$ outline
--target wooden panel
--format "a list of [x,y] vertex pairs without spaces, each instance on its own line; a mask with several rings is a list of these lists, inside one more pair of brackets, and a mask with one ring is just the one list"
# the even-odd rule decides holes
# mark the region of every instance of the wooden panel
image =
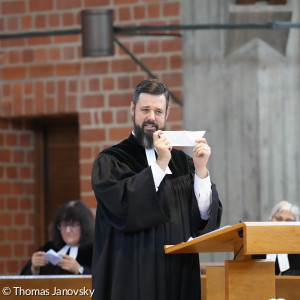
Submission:
[[209,300],[225,300],[225,268],[220,266],[218,267],[212,266],[208,266],[206,270],[206,299]]
[[262,261],[255,261],[225,261],[225,299],[228,300],[264,300],[268,299],[275,298],[275,277],[274,275],[275,271],[274,262]]
[[[271,222],[255,223],[247,222],[245,229],[245,237],[244,254],[257,254],[280,253],[300,253],[300,222]],[[259,224],[264,225],[259,227]]]
[[206,295],[206,275],[201,275],[201,300],[207,300]]
[[276,293],[276,297],[277,299],[281,298],[287,300],[294,300],[299,299],[300,295],[300,276],[275,276]]
[[1,294],[9,296],[8,299],[25,299],[29,300],[44,299],[54,300],[61,299],[75,299],[90,300],[92,291],[92,283],[90,275],[76,276],[71,276],[0,276],[0,288]]
[[[277,299],[281,298],[287,300],[297,300],[300,294],[300,276],[275,276],[275,291],[276,296],[275,298]],[[204,300],[211,300],[207,298],[207,294],[206,290],[207,288],[206,279],[206,275],[201,275],[201,299]],[[225,291],[224,289],[224,293],[225,295]]]
[[[3,288],[9,288],[15,296],[16,291],[12,288],[16,287],[20,287],[24,290],[31,289],[39,289],[41,293],[42,289],[49,289],[49,294],[54,292],[54,286],[57,289],[72,289],[77,290],[83,289],[87,290],[92,288],[91,279],[91,275],[86,275],[82,276],[0,276],[0,291],[3,292]],[[297,300],[300,294],[300,276],[275,276],[276,298],[282,298],[288,300]],[[207,286],[206,275],[201,275],[201,300],[212,300],[207,297],[206,289],[213,289]],[[45,296],[28,296],[25,298],[29,300],[40,299],[45,299]],[[60,299],[65,297],[52,296],[50,294],[46,299]],[[80,296],[80,299],[90,299],[90,296]],[[65,299],[72,299],[76,297],[72,296],[66,296]],[[209,268],[223,268],[214,266]],[[13,299],[11,293],[10,299]],[[222,298],[217,299],[222,300]],[[213,285],[215,285],[213,281]]]
[[224,262],[208,262],[204,263],[200,263],[200,269],[201,275],[205,275],[206,273],[207,266],[208,267],[224,267]]

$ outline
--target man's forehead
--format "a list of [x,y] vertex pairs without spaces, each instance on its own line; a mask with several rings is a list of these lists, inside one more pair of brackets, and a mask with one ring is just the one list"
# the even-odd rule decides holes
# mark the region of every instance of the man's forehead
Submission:
[[167,105],[166,104],[166,99],[164,94],[156,95],[149,94],[145,93],[141,93],[138,100],[137,104],[141,106],[158,106],[158,107]]

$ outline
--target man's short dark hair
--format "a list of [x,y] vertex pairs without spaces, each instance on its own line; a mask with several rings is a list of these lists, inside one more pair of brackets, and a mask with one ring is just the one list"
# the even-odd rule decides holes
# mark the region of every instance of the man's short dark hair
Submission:
[[140,82],[136,87],[134,91],[133,103],[135,107],[139,99],[140,94],[143,93],[154,95],[164,95],[166,99],[166,109],[168,108],[169,104],[169,92],[165,84],[157,79],[148,79]]

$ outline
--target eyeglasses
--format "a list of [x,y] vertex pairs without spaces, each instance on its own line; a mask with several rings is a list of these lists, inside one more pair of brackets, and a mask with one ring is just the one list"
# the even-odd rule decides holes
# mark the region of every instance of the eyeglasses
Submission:
[[79,222],[73,223],[67,223],[61,222],[63,223],[58,224],[57,228],[59,229],[57,230],[66,230],[67,228],[68,226],[70,230],[75,230],[79,228],[80,227],[80,223]]
[[283,221],[288,222],[293,222],[297,220],[289,218],[285,219],[281,216],[276,215],[271,218],[274,218],[276,221],[281,222]]

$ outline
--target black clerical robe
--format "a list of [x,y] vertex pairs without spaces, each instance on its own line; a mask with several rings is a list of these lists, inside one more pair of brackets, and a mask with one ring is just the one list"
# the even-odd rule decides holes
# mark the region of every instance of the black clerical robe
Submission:
[[[278,258],[276,256],[275,265],[275,275],[294,276],[299,276],[300,274],[300,254],[288,254],[288,258],[290,267],[289,269],[281,273],[280,270],[278,262]],[[266,259],[266,255],[253,255],[252,258],[257,259]]]
[[[296,276],[296,275],[299,276],[300,274],[300,254],[288,254],[288,258],[290,266],[291,267],[287,270],[281,273],[281,275]],[[275,267],[275,274],[278,275],[280,274],[280,270],[279,268],[278,261],[276,258]]]
[[[83,266],[83,274],[91,274],[91,270],[92,258],[93,247],[91,243],[85,247],[79,247],[78,249],[78,253],[76,259],[78,263],[82,266]],[[40,268],[40,271],[39,275],[74,275],[74,273],[72,273],[59,267],[58,265],[53,265],[50,263],[45,266]],[[56,252],[60,250],[53,245],[52,241],[48,242],[37,250],[38,251],[42,251],[46,252],[51,249],[52,249]],[[30,259],[24,267],[21,272],[20,275],[32,275],[31,270],[32,263]]]
[[93,300],[187,300],[191,299],[197,300],[201,299],[199,261],[198,254],[182,254],[164,255],[164,245],[180,243],[198,235],[219,228],[222,210],[215,186],[212,184],[212,201],[211,218],[207,221],[201,219],[194,191],[194,169],[193,160],[182,151],[173,148],[171,152],[172,156],[169,166],[172,173],[165,176],[156,192],[151,169],[148,165],[144,147],[137,144],[135,136],[131,136],[119,144],[101,152],[95,160],[92,172],[92,186],[98,203],[96,217],[92,272],[94,295]]

